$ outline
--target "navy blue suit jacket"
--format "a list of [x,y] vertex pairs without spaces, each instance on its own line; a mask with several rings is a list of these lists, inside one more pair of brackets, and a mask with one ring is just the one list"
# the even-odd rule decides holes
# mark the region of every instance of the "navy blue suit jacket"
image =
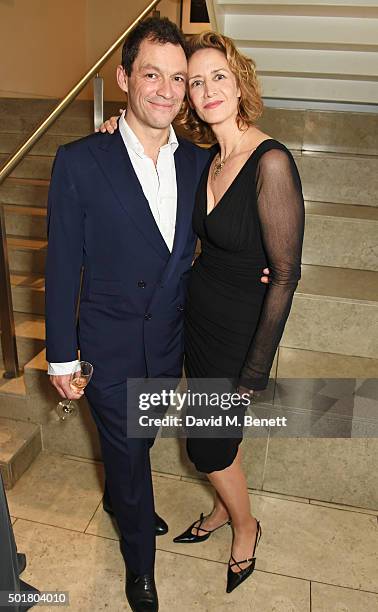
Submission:
[[[183,352],[183,309],[187,282],[195,246],[195,236],[192,229],[192,214],[198,182],[209,157],[208,152],[182,139],[174,155],[175,159],[178,197],[175,235],[172,254],[168,249],[155,222],[118,130],[115,135],[95,134],[59,148],[54,164],[48,200],[48,252],[46,270],[46,328],[47,360],[52,363],[76,360],[78,347],[82,358],[94,364],[93,384],[99,388],[109,388],[125,381],[127,377],[160,377],[181,375]],[[81,296],[78,323],[76,317],[79,292]],[[80,277],[83,268],[81,288]]]

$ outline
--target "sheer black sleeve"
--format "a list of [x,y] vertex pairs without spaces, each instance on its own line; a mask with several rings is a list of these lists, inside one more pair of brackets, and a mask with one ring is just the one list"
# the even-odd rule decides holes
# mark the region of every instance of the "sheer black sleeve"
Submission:
[[301,183],[295,162],[288,149],[271,149],[263,153],[258,163],[256,178],[257,206],[262,238],[270,272],[270,279],[256,331],[250,345],[240,376],[239,384],[252,390],[261,390],[266,388],[275,353],[283,333],[285,324],[289,314],[294,293],[301,275],[301,258],[304,228],[304,207]]

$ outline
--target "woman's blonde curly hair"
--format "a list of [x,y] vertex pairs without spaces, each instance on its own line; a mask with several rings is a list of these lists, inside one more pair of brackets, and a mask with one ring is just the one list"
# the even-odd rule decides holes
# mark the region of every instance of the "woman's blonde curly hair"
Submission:
[[[230,38],[212,31],[207,31],[192,37],[188,42],[188,60],[196,51],[209,48],[221,51],[225,56],[231,71],[234,75],[241,94],[238,105],[237,124],[240,130],[243,126],[254,125],[263,112],[263,105],[259,84],[257,79],[255,62],[239,52]],[[174,123],[189,133],[190,139],[196,142],[212,144],[217,141],[210,126],[200,119],[196,112],[189,104],[188,93]]]

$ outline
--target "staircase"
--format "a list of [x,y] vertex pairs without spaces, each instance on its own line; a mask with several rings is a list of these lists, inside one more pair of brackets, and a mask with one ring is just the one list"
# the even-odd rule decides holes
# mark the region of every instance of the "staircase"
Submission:
[[[7,488],[11,487],[42,449],[42,436],[56,427],[51,409],[58,400],[53,390],[44,388],[47,381],[45,356],[44,301],[44,272],[47,242],[46,237],[46,214],[47,198],[52,165],[58,146],[89,134],[93,129],[93,102],[76,101],[64,113],[0,187],[0,201],[4,205],[11,276],[12,294],[19,361],[23,374],[19,379],[7,380],[3,378],[3,361],[0,348],[0,468]],[[56,105],[56,100],[0,99],[0,166],[31,132],[42,118]],[[118,111],[119,102],[104,104],[107,116]],[[94,428],[87,424],[92,435]],[[80,449],[76,447],[75,452],[80,455]]]
[[[306,222],[302,274],[286,329],[276,356],[277,375],[283,377],[345,377],[378,378],[378,115],[371,113],[324,111],[267,107],[260,125],[262,129],[288,146],[296,159],[302,179],[306,208]],[[0,199],[5,208],[19,359],[24,371],[22,378],[6,381],[0,378],[0,418],[37,424],[41,431],[43,448],[62,453],[97,459],[101,456],[95,428],[83,399],[79,417],[62,425],[53,420],[51,410],[59,399],[47,380],[44,347],[44,282],[43,275],[46,246],[46,201],[52,162],[58,145],[92,132],[91,104],[74,102],[0,188]],[[0,160],[5,158],[53,104],[49,101],[3,99],[0,103]],[[153,466],[161,471],[192,475],[193,471],[178,458],[174,440],[165,440],[165,452],[153,452]],[[119,102],[105,104],[105,117],[118,111]],[[346,500],[340,491],[339,503]],[[356,493],[355,506],[361,502]]]
[[341,103],[348,102],[378,105],[378,65],[377,61],[378,41],[378,0],[264,0],[206,0],[212,28],[232,38],[243,53],[256,61],[264,96],[274,99],[331,101]]

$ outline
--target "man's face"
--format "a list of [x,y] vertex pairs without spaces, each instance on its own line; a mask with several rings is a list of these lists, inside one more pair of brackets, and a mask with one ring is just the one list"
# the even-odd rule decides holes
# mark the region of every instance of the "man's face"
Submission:
[[118,67],[117,77],[119,86],[128,94],[127,118],[128,122],[157,129],[163,129],[168,127],[176,116],[180,109],[185,95],[187,74],[187,63],[185,54],[181,46],[168,43],[162,44],[146,39],[141,42],[138,54],[132,66],[131,74],[127,77],[122,67]]

